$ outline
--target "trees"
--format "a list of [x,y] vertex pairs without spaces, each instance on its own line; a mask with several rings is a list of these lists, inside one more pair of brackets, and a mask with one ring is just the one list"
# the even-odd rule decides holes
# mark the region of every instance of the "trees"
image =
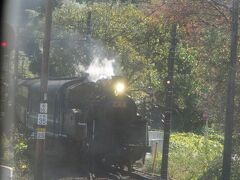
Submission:
[[[54,13],[51,45],[50,76],[74,76],[87,67],[90,62],[86,56],[87,50],[86,40],[87,26],[87,13],[90,8],[92,12],[92,36],[91,40],[92,56],[96,56],[106,57],[110,59],[116,59],[116,74],[122,74],[128,77],[132,89],[131,93],[141,102],[145,99],[153,100],[160,106],[164,105],[164,80],[166,76],[167,59],[169,32],[169,23],[173,21],[177,21],[179,25],[177,54],[175,67],[176,69],[174,91],[174,115],[173,128],[179,130],[190,131],[202,126],[201,115],[205,108],[209,109],[210,117],[210,123],[218,127],[223,121],[225,100],[224,99],[225,85],[227,70],[227,66],[226,62],[228,53],[229,27],[225,25],[229,20],[227,1],[221,3],[213,1],[172,1],[164,2],[156,2],[153,7],[151,3],[145,4],[138,3],[137,5],[129,3],[118,4],[106,2],[98,2],[88,6],[85,3],[77,1],[68,1],[58,2],[55,6]],[[21,59],[24,59],[23,64],[30,64],[30,70],[35,74],[39,73],[39,66],[42,55],[41,48],[42,44],[43,30],[41,7],[41,3],[33,10],[26,10],[24,14],[28,14],[28,20],[24,21],[23,26],[20,30],[19,38],[21,43],[20,48]],[[148,91],[150,86],[152,90],[151,94]]]
[[[117,63],[116,74],[122,74],[128,77],[132,91],[137,100],[143,101],[143,99],[154,99],[155,103],[162,105],[164,104],[164,85],[163,80],[166,76],[166,62],[168,49],[169,35],[169,22],[173,21],[177,21],[179,25],[178,40],[175,81],[174,108],[174,117],[173,128],[179,130],[190,131],[202,126],[201,115],[205,108],[209,109],[210,117],[210,123],[218,127],[221,123],[224,115],[223,111],[225,102],[224,97],[227,68],[226,64],[229,42],[229,26],[224,25],[229,21],[228,9],[227,2],[221,3],[213,1],[174,1],[170,1],[157,3],[154,7],[149,4],[139,5],[129,4],[114,4],[98,2],[88,7],[83,2],[82,4],[72,1],[66,1],[55,6],[53,22],[53,31],[50,67],[50,76],[74,76],[80,71],[88,66],[90,62],[86,59],[86,44],[85,37],[87,29],[87,15],[88,9],[92,9],[92,56],[97,56],[106,57],[110,59],[115,58]],[[21,30],[22,38],[22,42],[26,43],[21,45],[24,57],[23,59],[29,59],[31,72],[35,73],[39,72],[39,63],[41,59],[42,30],[43,28],[41,11],[32,11],[28,10],[28,17],[27,26]],[[148,92],[148,87],[152,87],[152,93]]]
[[[157,10],[159,9],[149,10],[147,5],[122,4],[96,3],[90,6],[72,1],[66,1],[54,9],[52,35],[49,70],[50,76],[74,76],[85,69],[90,63],[87,57],[86,32],[87,34],[87,12],[91,8],[92,16],[91,57],[98,56],[102,58],[115,59],[115,73],[124,75],[128,78],[132,95],[140,102],[154,103],[161,107],[164,107],[164,81],[167,71],[167,61],[169,40],[169,21],[166,17],[168,13],[166,6],[160,14]],[[200,57],[197,45],[192,47],[190,39],[182,39],[188,33],[193,31],[188,30],[186,34],[186,26],[180,26],[179,39],[179,43],[176,56],[177,58],[175,67],[177,71],[175,77],[176,79],[174,99],[174,112],[175,118],[173,126],[175,129],[188,131],[200,126],[204,123],[200,122],[201,110],[198,106],[198,101],[202,91],[202,78],[196,78],[200,76],[199,70],[195,65],[201,64],[195,61]],[[41,49],[42,43],[43,31],[41,11],[28,11],[29,15],[28,28],[22,30],[25,38],[24,42],[30,42],[22,46],[23,51],[30,63],[30,69],[33,73],[38,74],[42,55]],[[149,86],[152,90],[149,93]]]
[[[92,36],[93,48],[97,47],[102,51],[97,53],[99,56],[111,58],[115,58],[120,65],[116,72],[117,73],[121,72],[127,76],[131,84],[135,84],[134,90],[138,90],[143,84],[145,87],[149,86],[144,82],[154,83],[159,86],[157,71],[155,63],[160,67],[162,62],[158,62],[158,58],[160,54],[166,55],[166,53],[163,49],[167,47],[166,37],[163,35],[168,33],[150,17],[146,17],[144,13],[140,11],[133,5],[121,6],[111,6],[103,4],[99,4],[92,7],[92,17],[93,31]],[[66,4],[55,12],[56,22],[59,25],[70,27],[74,30],[79,32],[79,36],[83,36],[86,31],[86,24],[81,22],[86,22],[86,7],[83,5],[74,6],[71,4]],[[135,80],[141,80],[142,84],[137,84]],[[145,78],[146,73],[150,73],[148,79]],[[60,21],[58,21],[58,17],[65,17]],[[69,17],[74,17],[70,22]],[[96,53],[93,50],[93,55],[96,56]],[[162,40],[161,44],[157,43]],[[160,58],[164,60],[164,57]]]
[[[173,109],[174,113],[172,128],[178,131],[195,131],[200,132],[204,122],[201,114],[207,110],[210,115],[209,119],[210,125],[215,129],[222,130],[226,101],[226,88],[229,47],[230,18],[229,11],[233,9],[229,5],[230,0],[219,1],[213,0],[185,0],[153,1],[145,3],[138,1],[127,2],[123,1],[97,1],[91,5],[87,5],[88,0],[56,1],[54,12],[51,46],[50,76],[76,76],[90,65],[92,57],[115,59],[115,75],[126,75],[129,82],[131,95],[139,102],[141,114],[151,114],[151,108],[160,107],[160,112],[164,110],[165,98],[164,82],[167,72],[167,62],[170,33],[170,26],[173,22],[178,24],[178,45],[176,50],[174,96]],[[28,18],[22,24],[20,31],[20,59],[22,59],[23,74],[29,63],[31,71],[35,74],[39,73],[40,61],[42,57],[42,46],[43,28],[42,24],[43,15],[41,1],[35,1],[38,8],[33,8],[30,3],[24,12]],[[90,19],[88,15],[91,10],[92,36],[86,40],[89,28],[86,22]],[[237,108],[239,108],[240,91],[236,91]],[[239,115],[237,124],[234,129],[239,129]],[[236,79],[240,78],[238,73]],[[236,88],[239,89],[239,83]]]

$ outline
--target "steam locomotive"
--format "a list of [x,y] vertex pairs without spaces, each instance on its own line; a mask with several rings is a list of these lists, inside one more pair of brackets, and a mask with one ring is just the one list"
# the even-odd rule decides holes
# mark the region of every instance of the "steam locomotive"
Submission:
[[[110,166],[126,167],[131,168],[132,164],[138,160],[144,157],[146,152],[149,151],[148,142],[147,122],[137,115],[137,110],[136,105],[132,99],[125,93],[126,87],[125,83],[119,78],[113,78],[110,80],[100,80],[96,82],[90,82],[86,76],[80,78],[60,79],[53,79],[48,81],[48,118],[46,134],[46,141],[51,140],[51,146],[58,141],[72,142],[70,148],[75,148],[80,154],[88,154],[97,163],[104,164]],[[40,94],[40,79],[21,80],[18,87],[18,114],[18,118],[30,131],[35,132],[39,110]]]

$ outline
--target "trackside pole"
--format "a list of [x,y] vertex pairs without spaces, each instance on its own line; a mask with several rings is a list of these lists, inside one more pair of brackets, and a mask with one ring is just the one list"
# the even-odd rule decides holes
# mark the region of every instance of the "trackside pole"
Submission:
[[177,44],[176,37],[177,26],[176,23],[174,23],[171,28],[170,41],[170,46],[168,60],[168,75],[166,81],[166,107],[164,123],[164,128],[163,147],[162,156],[161,175],[161,179],[163,180],[167,180],[168,178],[168,162],[169,144],[170,134],[170,130],[172,115],[172,109],[173,89],[173,79],[174,63],[176,47]]
[[231,166],[232,146],[232,135],[233,131],[234,115],[234,105],[235,87],[236,67],[237,59],[237,55],[238,35],[238,18],[239,0],[233,0],[232,13],[232,20],[231,41],[231,47],[230,60],[228,78],[227,100],[226,114],[225,121],[225,128],[224,141],[223,162],[222,180],[229,180],[230,178]]
[[43,55],[41,69],[40,95],[41,97],[40,101],[39,112],[37,121],[36,136],[35,156],[34,173],[34,180],[43,180],[47,178],[44,178],[44,164],[45,142],[45,136],[48,117],[47,118],[48,112],[47,88],[48,84],[48,63],[49,59],[50,43],[51,34],[52,14],[52,0],[46,0],[46,15],[45,30],[44,34],[43,51]]

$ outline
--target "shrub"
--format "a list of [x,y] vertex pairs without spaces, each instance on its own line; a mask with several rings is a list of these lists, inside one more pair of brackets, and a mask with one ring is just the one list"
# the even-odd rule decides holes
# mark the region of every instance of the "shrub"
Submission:
[[[176,133],[171,135],[170,141],[169,158],[169,176],[174,179],[198,179],[206,173],[213,163],[216,163],[219,158],[220,160],[222,155],[223,145],[217,140],[221,139],[218,134],[215,138],[213,134],[207,139],[206,137],[192,133]],[[151,167],[152,161],[150,161],[146,164],[148,171]],[[160,166],[161,162],[160,158],[157,159],[157,164]],[[157,173],[161,174],[160,173],[160,167],[157,168]],[[160,153],[157,157],[161,157]]]
[[28,140],[24,134],[17,133],[15,134],[14,149],[14,157],[15,163],[14,165],[16,173],[15,173],[18,178],[20,178],[24,179],[27,174],[30,173],[30,164],[29,160],[28,145]]
[[12,135],[3,135],[1,138],[2,142],[1,147],[1,156],[0,156],[2,164],[8,166],[13,167],[14,173],[14,179],[22,179],[22,180],[26,179],[30,179],[32,178],[28,178],[30,173],[30,167],[28,153],[28,149],[27,140],[24,135],[17,132],[17,130],[13,130],[11,134]]

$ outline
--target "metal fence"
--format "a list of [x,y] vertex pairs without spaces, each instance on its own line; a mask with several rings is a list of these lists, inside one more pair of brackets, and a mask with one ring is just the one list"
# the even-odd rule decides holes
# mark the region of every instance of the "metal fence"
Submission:
[[155,154],[155,150],[157,150],[157,152],[162,152],[163,142],[163,131],[149,131],[149,144],[151,147],[151,154]]

